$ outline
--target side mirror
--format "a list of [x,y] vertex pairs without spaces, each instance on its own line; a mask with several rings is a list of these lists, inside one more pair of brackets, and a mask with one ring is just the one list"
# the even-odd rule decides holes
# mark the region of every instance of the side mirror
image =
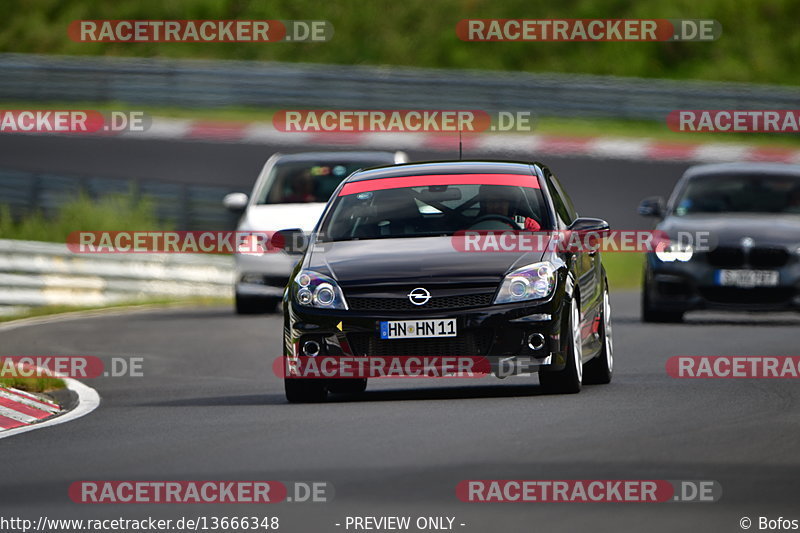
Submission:
[[582,232],[606,232],[610,230],[610,227],[607,221],[601,219],[595,218],[582,217],[577,219],[567,228],[571,231]]
[[649,217],[663,217],[665,209],[664,206],[664,202],[662,198],[657,196],[649,197],[642,200],[638,207],[637,211],[639,215]]
[[249,200],[248,195],[240,192],[235,192],[226,195],[223,199],[223,206],[230,211],[237,213],[242,213],[246,208]]
[[282,250],[289,254],[300,254],[304,253],[308,246],[309,242],[309,236],[302,229],[296,228],[286,229],[275,232],[271,240],[273,246]]

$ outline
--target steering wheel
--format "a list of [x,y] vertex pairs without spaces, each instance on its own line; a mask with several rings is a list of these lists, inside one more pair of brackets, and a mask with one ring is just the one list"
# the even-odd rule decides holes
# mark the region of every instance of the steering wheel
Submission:
[[509,225],[513,229],[519,229],[519,227],[515,221],[511,218],[504,215],[496,214],[487,214],[480,217],[476,220],[473,223],[470,227],[470,229],[483,222],[492,220],[500,222]]

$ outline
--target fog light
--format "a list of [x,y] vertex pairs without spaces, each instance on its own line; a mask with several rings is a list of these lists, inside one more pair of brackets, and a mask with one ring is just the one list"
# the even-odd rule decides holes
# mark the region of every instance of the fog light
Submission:
[[313,357],[318,355],[320,351],[320,346],[318,342],[312,340],[308,340],[303,345],[303,351],[304,355]]
[[530,349],[535,351],[539,350],[544,347],[545,341],[544,336],[540,333],[529,334],[527,341]]

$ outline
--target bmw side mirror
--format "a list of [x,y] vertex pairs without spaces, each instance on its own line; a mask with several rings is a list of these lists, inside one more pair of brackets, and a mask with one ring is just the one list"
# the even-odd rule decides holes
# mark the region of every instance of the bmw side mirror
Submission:
[[662,218],[664,213],[664,202],[662,198],[658,196],[650,197],[643,199],[638,207],[637,211],[639,215],[649,217],[655,217]]
[[245,211],[249,200],[248,195],[240,192],[235,192],[226,195],[223,199],[223,206],[230,211],[236,213],[241,213]]
[[576,219],[569,227],[568,230],[579,232],[606,232],[610,230],[608,222],[602,219],[596,218],[581,217]]

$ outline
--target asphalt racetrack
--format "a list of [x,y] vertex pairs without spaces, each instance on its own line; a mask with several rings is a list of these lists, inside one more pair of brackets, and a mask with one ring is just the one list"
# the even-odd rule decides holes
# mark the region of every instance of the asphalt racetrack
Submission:
[[[615,294],[616,377],[610,386],[586,386],[579,395],[544,395],[533,376],[468,380],[373,380],[364,396],[339,395],[320,405],[290,405],[284,400],[282,383],[269,368],[279,346],[282,326],[279,315],[236,317],[230,309],[172,310],[84,319],[0,332],[4,353],[90,355],[104,358],[142,356],[145,378],[100,378],[89,382],[102,396],[100,408],[82,419],[0,441],[5,461],[0,483],[0,506],[5,516],[68,518],[274,515],[280,517],[283,532],[341,531],[346,515],[454,516],[460,531],[619,531],[640,528],[652,531],[736,531],[741,516],[789,516],[798,509],[796,491],[800,468],[796,438],[800,395],[793,380],[680,380],[668,377],[664,366],[668,356],[735,354],[783,355],[796,353],[795,336],[800,320],[792,315],[749,316],[695,315],[684,325],[644,325],[639,322],[635,293]],[[94,505],[73,503],[67,495],[70,483],[80,480],[242,480],[329,481],[335,488],[335,498],[327,503],[223,506],[173,505]],[[457,482],[468,479],[635,479],[716,480],[722,485],[723,497],[716,503],[461,503],[455,496]]]
[[[690,314],[682,325],[643,325],[639,320],[637,292],[613,293],[616,377],[610,385],[588,386],[578,395],[546,395],[531,376],[469,380],[374,380],[362,396],[336,395],[323,405],[289,405],[284,398],[282,381],[272,373],[271,363],[279,353],[282,329],[281,315],[238,317],[228,308],[159,310],[64,321],[0,331],[2,353],[18,355],[95,355],[107,361],[113,357],[142,357],[144,377],[100,378],[88,382],[103,398],[99,409],[76,421],[1,440],[0,515],[30,518],[129,518],[199,516],[279,516],[280,531],[309,533],[345,531],[346,516],[454,516],[454,531],[512,533],[576,531],[740,532],[740,518],[750,517],[756,530],[759,516],[800,518],[797,489],[800,469],[797,440],[799,396],[796,380],[681,380],[667,376],[664,363],[673,355],[797,355],[798,315],[758,315]],[[246,190],[271,150],[261,146],[139,141],[14,137],[0,143],[0,167],[236,184]],[[67,493],[71,483],[82,480],[233,480],[330,481],[336,496],[327,503],[256,505],[96,505],[72,503]],[[716,480],[722,487],[722,498],[716,503],[465,503],[456,499],[456,484],[467,479],[629,479]],[[620,230],[636,221],[635,205],[642,195],[667,193],[685,165],[549,157],[546,161],[563,180],[584,215],[606,217]],[[415,159],[439,154],[409,154]]]

